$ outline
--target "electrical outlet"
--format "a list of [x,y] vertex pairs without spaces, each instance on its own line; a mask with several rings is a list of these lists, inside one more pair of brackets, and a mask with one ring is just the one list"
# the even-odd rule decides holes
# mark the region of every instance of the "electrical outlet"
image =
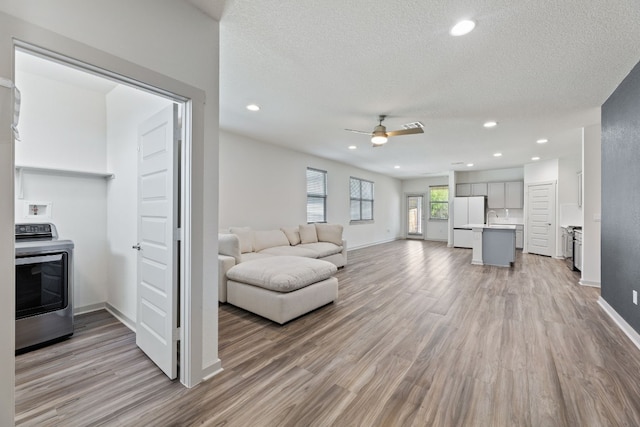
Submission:
[[633,290],[633,304],[637,305],[638,303],[638,294],[636,290]]

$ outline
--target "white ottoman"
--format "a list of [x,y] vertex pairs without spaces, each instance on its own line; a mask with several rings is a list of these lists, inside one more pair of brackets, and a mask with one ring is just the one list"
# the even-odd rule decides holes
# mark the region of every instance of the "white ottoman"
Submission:
[[275,256],[240,263],[229,269],[227,273],[227,301],[231,304],[264,317],[281,324],[329,303],[337,299],[338,295],[338,281],[333,275],[337,272],[337,268],[334,264],[327,261],[294,256]]

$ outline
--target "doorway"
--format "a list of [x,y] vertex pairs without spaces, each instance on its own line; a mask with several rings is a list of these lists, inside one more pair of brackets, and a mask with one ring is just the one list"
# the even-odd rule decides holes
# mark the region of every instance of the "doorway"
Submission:
[[424,205],[425,197],[423,194],[408,194],[406,197],[406,213],[407,211],[406,222],[407,226],[406,233],[406,238],[411,239],[424,239],[425,235],[424,225],[425,227],[425,218],[424,213],[425,209]]
[[[22,217],[22,204],[30,199],[42,200],[51,206],[49,217],[36,220],[55,223],[62,235],[76,241],[75,264],[75,306],[81,313],[104,307],[131,329],[140,330],[140,303],[138,254],[132,249],[143,230],[138,226],[137,193],[138,129],[142,123],[164,107],[176,105],[181,116],[176,122],[188,120],[188,100],[150,89],[123,78],[41,49],[21,44],[15,48],[16,68],[16,82],[22,91],[21,142],[16,143],[15,164],[32,168],[22,168],[16,180],[24,198],[16,200],[16,222]],[[179,334],[180,314],[185,316],[185,309],[179,306],[178,283],[183,282],[181,263],[188,263],[188,254],[176,252],[170,261],[174,275],[168,278],[174,306],[163,315],[163,327],[153,331],[160,338],[174,343],[170,355],[141,347],[154,362],[169,357],[169,369],[162,368],[171,379],[177,377],[178,353],[182,356],[182,367],[189,352]],[[168,203],[176,208],[176,218],[185,218],[186,198],[179,199],[180,192],[189,181],[179,176],[187,171],[180,167],[190,143],[187,132],[181,132],[175,162],[171,159],[170,172],[180,177]],[[179,249],[178,238],[188,240],[188,234],[178,232],[172,228],[168,244]],[[184,384],[183,371],[179,377]],[[183,129],[190,127],[187,121]]]

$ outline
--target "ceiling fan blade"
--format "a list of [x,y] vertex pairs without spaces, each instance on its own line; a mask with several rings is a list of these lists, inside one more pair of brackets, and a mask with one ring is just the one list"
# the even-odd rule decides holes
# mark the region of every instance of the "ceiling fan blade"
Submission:
[[411,128],[407,129],[403,129],[401,130],[389,131],[387,132],[387,136],[391,137],[392,136],[406,135],[413,134],[417,134],[424,133],[424,132],[423,128]]
[[359,131],[360,130],[347,129],[343,129],[346,131],[352,132],[354,133],[370,135],[372,134],[371,132]]

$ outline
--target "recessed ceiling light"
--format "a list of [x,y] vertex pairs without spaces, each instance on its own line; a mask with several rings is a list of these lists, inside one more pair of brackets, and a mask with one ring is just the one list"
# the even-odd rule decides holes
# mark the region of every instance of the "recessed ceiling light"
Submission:
[[348,149],[351,150],[356,150],[357,148],[357,146],[353,145],[348,146]]
[[548,142],[548,139],[538,139],[536,142],[539,144],[543,144]]
[[469,163],[465,166],[470,167],[474,166],[474,164],[473,163]]
[[260,107],[258,105],[254,104],[250,104],[246,106],[246,109],[250,111],[259,111],[260,109]]
[[450,33],[453,36],[460,36],[465,35],[472,31],[475,27],[475,22],[471,20],[462,20],[457,23],[451,28]]
[[400,166],[399,165],[395,165],[394,168],[395,169],[400,169]]
[[496,157],[501,157],[502,155],[502,153],[498,152],[496,153],[494,153],[493,156]]
[[540,157],[536,156],[535,156],[530,159],[533,161],[541,160],[540,159]]
[[488,121],[483,124],[483,126],[486,128],[491,128],[497,126],[498,123],[495,121]]

